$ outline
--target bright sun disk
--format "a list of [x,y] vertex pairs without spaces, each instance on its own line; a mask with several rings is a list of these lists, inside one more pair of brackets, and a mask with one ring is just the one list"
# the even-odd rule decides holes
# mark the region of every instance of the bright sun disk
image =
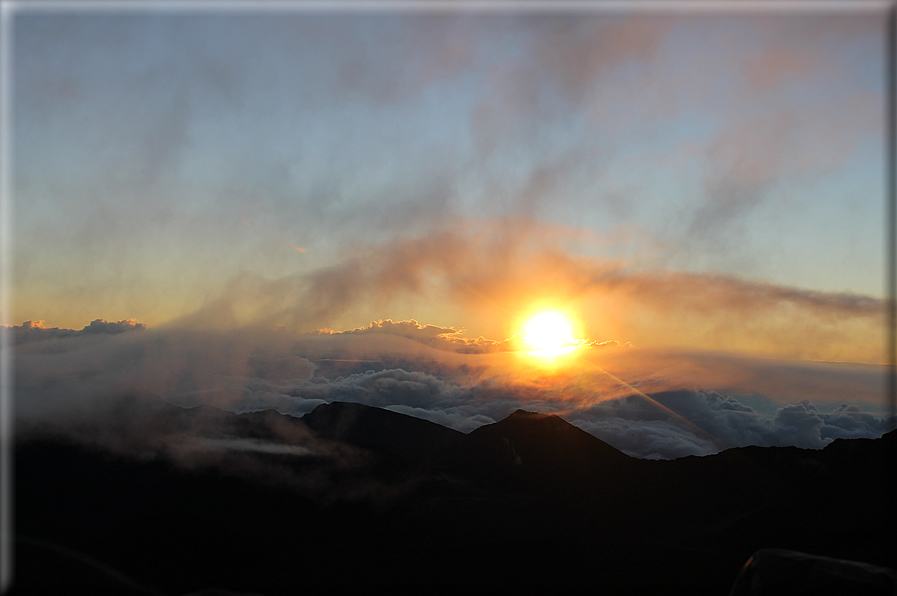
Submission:
[[524,335],[526,342],[536,350],[554,350],[570,346],[573,342],[571,326],[564,315],[558,312],[545,312],[535,315],[526,323]]

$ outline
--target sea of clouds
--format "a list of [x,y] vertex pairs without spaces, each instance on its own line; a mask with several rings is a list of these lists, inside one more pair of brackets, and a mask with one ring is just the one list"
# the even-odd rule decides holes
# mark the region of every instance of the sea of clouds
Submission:
[[97,320],[80,330],[51,329],[33,321],[8,329],[14,340],[16,420],[25,426],[37,420],[63,427],[69,422],[103,415],[105,402],[128,394],[151,394],[183,408],[206,404],[238,413],[271,409],[300,417],[324,402],[351,401],[389,409],[466,432],[500,420],[517,409],[554,413],[632,456],[664,459],[715,453],[725,448],[750,445],[819,448],[838,438],[875,438],[897,426],[897,419],[884,408],[884,368],[879,366],[781,361],[718,353],[656,352],[608,341],[581,346],[574,356],[546,359],[521,350],[519,336],[499,341],[463,338],[456,329],[408,322],[379,321],[365,327],[344,332],[321,330],[312,333],[246,328],[225,331],[172,328],[150,329],[134,320],[114,322]]

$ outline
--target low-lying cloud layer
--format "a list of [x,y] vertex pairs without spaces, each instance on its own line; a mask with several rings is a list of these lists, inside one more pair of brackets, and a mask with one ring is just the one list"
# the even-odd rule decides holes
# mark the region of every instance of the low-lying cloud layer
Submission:
[[20,326],[13,327],[14,343],[19,344],[50,339],[59,339],[71,337],[83,337],[93,335],[108,335],[122,333],[128,331],[148,329],[145,325],[133,319],[124,320],[116,322],[109,322],[102,319],[96,319],[80,330],[62,329],[55,327],[51,328],[44,325],[44,321],[26,321]]
[[482,336],[474,339],[468,338],[462,336],[463,331],[450,327],[442,327],[428,324],[423,326],[414,320],[395,322],[387,319],[373,322],[368,326],[347,331],[339,332],[328,329],[317,330],[313,332],[321,335],[334,334],[360,335],[365,334],[382,334],[393,335],[410,339],[438,349],[470,354],[509,351],[516,351],[529,349],[525,344],[523,337],[516,333],[510,338],[503,340],[493,340],[487,339]]
[[[514,349],[520,340],[465,339],[458,330],[410,321],[379,321],[344,333],[326,330],[308,333],[250,328],[227,331],[184,329],[147,329],[135,321],[106,322],[98,320],[80,331],[46,329],[29,322],[13,329],[18,342],[15,359],[16,418],[26,426],[37,421],[64,427],[71,421],[105,417],[110,401],[125,395],[151,393],[179,406],[211,405],[239,413],[269,409],[300,416],[329,401],[352,401],[385,408],[429,420],[465,432],[502,419],[518,408],[554,413],[633,456],[667,458],[714,453],[727,447],[750,445],[790,445],[818,449],[837,438],[876,437],[895,426],[895,419],[882,414],[884,371],[882,366],[776,360],[724,353],[664,352],[596,341],[565,356],[547,358]],[[217,446],[238,451],[275,451],[282,448],[264,442]]]
[[860,406],[843,404],[818,406],[806,399],[778,407],[772,415],[762,414],[733,397],[710,391],[687,391],[683,390],[652,395],[659,407],[638,396],[632,396],[603,403],[589,411],[578,413],[573,423],[632,455],[663,459],[713,453],[724,447],[753,445],[766,446],[793,446],[816,449],[821,448],[836,438],[863,438],[876,437],[895,427],[895,419],[860,411]]

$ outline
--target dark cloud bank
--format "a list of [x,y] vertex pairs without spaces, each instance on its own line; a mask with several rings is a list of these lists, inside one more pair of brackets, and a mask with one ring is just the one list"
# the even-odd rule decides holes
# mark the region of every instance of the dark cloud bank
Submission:
[[[43,327],[33,321],[14,327],[16,413],[21,429],[35,422],[101,419],[112,399],[131,394],[152,394],[180,407],[208,404],[239,413],[271,409],[299,417],[325,402],[348,401],[386,408],[465,432],[502,419],[519,408],[556,414],[628,454],[642,458],[663,459],[715,453],[725,448],[752,445],[821,448],[837,438],[874,438],[895,427],[895,418],[881,414],[881,408],[846,393],[839,399],[783,399],[782,395],[742,392],[736,395],[726,392],[723,380],[713,391],[699,377],[689,386],[688,372],[697,364],[716,369],[757,366],[732,356],[725,366],[708,357],[685,355],[679,359],[690,364],[676,379],[669,362],[640,368],[640,378],[627,377],[628,383],[611,382],[602,370],[590,372],[520,372],[519,337],[502,341],[463,338],[454,328],[386,320],[343,333],[326,330],[302,334],[281,330],[202,331],[181,329],[149,329],[135,321],[106,322],[98,319],[79,331]],[[611,363],[614,357],[651,359],[629,347],[593,343],[587,354],[601,353],[603,362]],[[853,373],[867,384],[880,382],[881,370]],[[241,445],[241,449],[268,449],[263,445]],[[819,372],[794,373],[808,378]]]

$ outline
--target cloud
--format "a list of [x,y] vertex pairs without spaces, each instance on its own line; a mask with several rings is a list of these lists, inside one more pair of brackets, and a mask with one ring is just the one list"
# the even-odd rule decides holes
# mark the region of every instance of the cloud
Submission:
[[839,44],[848,41],[879,39],[884,26],[881,15],[865,14],[823,15],[819,14],[810,19],[782,15],[776,16],[768,15],[751,19],[756,27],[754,32],[761,43],[743,55],[741,70],[748,84],[758,92],[765,92],[779,86],[786,85],[795,79],[828,78],[848,79],[853,74],[846,66],[843,53],[838,51]]
[[[743,19],[733,28],[721,20],[566,15],[546,18],[517,14],[473,17],[383,15],[357,20],[334,15],[249,20],[180,18],[145,26],[132,16],[17,20],[18,67],[17,188],[24,210],[18,284],[27,305],[61,294],[82,296],[81,307],[119,313],[109,305],[209,297],[201,308],[154,330],[134,320],[96,321],[80,330],[48,328],[32,321],[15,328],[17,412],[25,418],[87,416],[98,404],[139,388],[183,405],[207,403],[239,410],[277,409],[299,415],[333,399],[358,400],[467,430],[501,418],[519,407],[562,412],[643,456],[668,457],[754,442],[818,446],[838,436],[871,436],[882,429],[882,417],[855,408],[881,394],[881,370],[873,366],[785,361],[769,357],[881,362],[884,301],[870,296],[809,290],[728,275],[651,270],[635,261],[594,256],[594,246],[606,241],[583,229],[532,220],[566,195],[585,197],[571,211],[579,222],[593,194],[577,177],[595,180],[595,164],[626,176],[649,171],[642,152],[669,133],[697,112],[712,115],[682,142],[699,158],[703,193],[670,222],[677,240],[666,247],[740,249],[749,239],[739,229],[783,181],[809,182],[840,168],[865,138],[880,132],[880,93],[860,83],[845,50],[880,31],[880,18]],[[571,366],[516,355],[522,319],[546,305],[581,314],[581,335],[593,347]],[[469,188],[510,217],[464,219]],[[609,156],[635,139],[636,157],[618,171]],[[780,406],[777,412],[750,411],[745,396],[760,394]],[[618,212],[635,218],[642,206],[628,196]],[[421,125],[435,113],[417,107],[438,104],[440,129]],[[635,226],[641,247],[660,232]],[[396,310],[439,324],[396,319]],[[668,205],[651,200],[646,209],[664,212]],[[310,267],[288,275],[298,257]],[[241,57],[249,45],[258,50],[250,62]],[[651,394],[664,410],[633,391]],[[304,334],[330,327],[349,331]]]
[[487,339],[481,336],[477,338],[467,338],[462,336],[463,330],[459,330],[452,327],[442,327],[434,325],[421,325],[415,320],[394,322],[389,319],[373,321],[368,327],[362,327],[347,331],[339,332],[327,329],[316,330],[309,333],[316,334],[348,334],[352,335],[373,334],[385,334],[408,338],[437,349],[469,354],[474,354],[507,351],[516,351],[528,349],[522,336],[516,333],[511,337],[503,340],[495,340]]
[[115,334],[135,330],[144,330],[147,328],[145,324],[140,323],[135,319],[131,319],[114,322],[108,322],[102,319],[94,319],[89,325],[84,327],[81,332],[89,334]]
[[203,439],[186,445],[186,449],[193,449],[201,451],[218,449],[225,450],[299,456],[316,454],[312,450],[306,447],[273,442],[244,439]]
[[[308,273],[271,280],[247,274],[233,278],[218,298],[178,324],[223,328],[248,323],[308,330],[329,326],[351,314],[386,309],[398,299],[424,309],[432,303],[452,305],[469,325],[488,330],[491,335],[508,338],[521,329],[526,316],[540,306],[590,314],[581,333],[597,341],[629,341],[638,346],[665,345],[723,350],[751,350],[784,357],[881,362],[884,350],[880,331],[884,321],[884,299],[844,292],[824,292],[723,275],[640,269],[632,263],[580,253],[563,243],[577,237],[575,229],[540,224],[525,218],[503,218],[482,222],[469,222],[441,232],[402,238],[375,244],[356,244],[343,260]],[[423,329],[392,329],[423,341],[450,344],[473,351],[488,351],[498,347],[485,341],[457,342],[450,325]]]
[[540,124],[548,120],[559,120],[587,107],[604,78],[618,68],[635,66],[653,58],[674,22],[670,18],[654,16],[625,16],[597,19],[584,19],[577,15],[556,16],[535,18],[520,17],[512,22],[523,32],[507,61],[492,68],[485,84],[486,91],[472,113],[470,126],[482,153],[489,153],[499,140],[515,142],[537,138]]
[[809,400],[786,404],[778,408],[773,416],[760,414],[734,397],[711,391],[680,391],[655,394],[651,396],[662,408],[639,396],[610,400],[588,410],[573,413],[570,420],[576,425],[628,453],[639,457],[668,459],[690,455],[705,455],[719,452],[721,444],[730,447],[753,445],[764,446],[794,446],[813,449],[822,448],[835,438],[875,438],[897,426],[897,418],[861,411],[859,406],[837,405],[832,412],[824,412]]
[[59,339],[91,335],[104,335],[117,334],[132,331],[139,331],[146,330],[147,326],[133,318],[116,322],[108,322],[102,319],[96,319],[79,331],[68,329],[50,328],[45,326],[43,321],[25,321],[21,326],[13,326],[13,333],[15,344],[22,344],[37,341],[43,341],[49,339]]
[[[86,308],[160,321],[182,312],[238,270],[257,271],[261,284],[296,268],[295,245],[309,248],[303,263],[329,263],[332,267],[304,273],[304,279],[275,285],[266,312],[309,328],[360,323],[328,320],[367,299],[353,294],[356,288],[384,301],[426,290],[432,281],[411,255],[389,255],[412,267],[410,274],[366,268],[372,258],[325,258],[335,246],[360,255],[372,245],[382,253],[385,236],[402,234],[409,250],[441,244],[449,252],[459,219],[496,203],[501,213],[547,214],[563,203],[561,218],[593,217],[595,165],[623,178],[646,171],[641,139],[630,164],[609,163],[605,156],[624,146],[632,153],[631,129],[650,128],[664,137],[691,111],[713,115],[711,138],[686,139],[700,147],[701,166],[707,165],[705,201],[688,206],[675,225],[675,246],[690,252],[701,237],[725,238],[734,251],[743,244],[731,227],[763,202],[764,193],[782,177],[818,175],[837,167],[856,145],[859,131],[879,129],[875,93],[779,105],[771,93],[757,110],[741,113],[760,91],[743,98],[737,81],[743,62],[751,80],[779,80],[801,68],[825,72],[844,46],[834,43],[815,66],[802,59],[771,73],[775,56],[787,55],[787,46],[761,51],[764,42],[790,40],[796,47],[822,47],[844,19],[812,18],[812,26],[779,19],[774,34],[764,33],[767,21],[683,20],[650,16],[572,15],[508,15],[382,15],[357,20],[340,15],[303,15],[240,20],[187,17],[146,24],[133,17],[26,19],[16,26],[23,62],[16,76],[24,131],[17,140],[17,188],[23,208],[17,271],[22,302],[67,309],[68,320],[83,321]],[[494,302],[504,302],[503,277],[524,275],[525,267],[502,273],[500,265],[505,254],[516,264],[527,258],[506,236],[493,243],[477,238],[463,256],[487,255],[497,271],[468,272],[461,259],[440,258],[435,276],[456,278]],[[665,56],[689,63],[698,54],[709,57],[690,76],[666,67]],[[51,303],[44,278],[79,298],[62,307]],[[503,149],[495,163],[475,147],[492,143]],[[520,289],[545,291],[558,277],[539,271],[548,281]],[[640,200],[629,195],[626,215],[638,216]],[[450,122],[432,129],[426,123],[436,111]],[[664,198],[646,201],[651,211],[667,211]],[[681,97],[706,97],[703,104],[677,105]],[[591,110],[600,135],[580,121]],[[94,156],[89,163],[72,162],[68,153]],[[416,242],[422,229],[436,237],[433,243]],[[867,27],[843,32],[859,39],[870,32]],[[736,77],[717,95],[707,89]],[[246,61],[244,47],[257,48],[256,59]],[[623,88],[621,97],[604,102],[605,94]],[[703,42],[682,45],[683,32]],[[143,310],[124,312],[124,305],[137,303]],[[52,246],[30,239],[57,237]],[[449,236],[434,220],[448,220]],[[257,284],[250,274],[236,286]],[[731,47],[720,39],[736,32]],[[636,183],[635,197],[648,196]]]
[[[161,396],[202,395],[205,403],[216,404],[227,403],[243,395],[245,379],[264,378],[272,382],[298,378],[309,379],[314,368],[306,359],[294,356],[289,349],[290,338],[278,333],[262,333],[244,330],[233,332],[149,329],[136,333],[101,333],[51,329],[39,331],[40,339],[17,345],[15,385],[17,411],[25,416],[36,415],[55,416],[54,412],[75,411],[86,414],[97,404],[121,395],[150,393]],[[32,326],[26,330],[32,335],[37,332]]]
[[788,79],[795,77],[807,76],[822,65],[823,60],[818,53],[811,52],[805,47],[798,45],[783,45],[776,46],[767,46],[758,54],[746,60],[744,66],[745,75],[752,86],[759,89],[764,89],[781,86]]
[[[209,404],[239,413],[271,409],[300,417],[322,403],[341,400],[363,403],[423,418],[466,432],[501,419],[518,409],[555,413],[633,456],[666,458],[714,453],[727,447],[747,445],[792,445],[819,449],[835,438],[876,437],[894,426],[894,420],[876,412],[875,402],[883,390],[883,369],[874,366],[779,361],[733,354],[652,351],[605,342],[599,347],[586,347],[556,361],[517,351],[460,352],[439,344],[444,333],[456,340],[457,330],[409,321],[379,321],[370,326],[344,332],[297,333],[282,329],[245,328],[238,330],[150,329],[137,333],[96,334],[79,332],[22,343],[16,356],[16,415],[23,428],[42,426],[77,429],[78,440],[123,443],[114,436],[116,403],[127,395],[155,395],[183,407]],[[258,445],[228,444],[230,435],[208,416],[199,427],[169,428],[163,420],[144,433],[130,432],[127,440],[150,448],[161,441],[179,453],[194,453],[210,438],[213,452],[274,453],[274,444],[294,445],[313,452],[321,447],[289,428],[274,428]]]
[[425,373],[400,369],[370,370],[365,373],[339,377],[330,382],[313,384],[307,387],[298,386],[293,389],[304,398],[319,398],[328,401],[350,401],[381,407],[401,405],[412,407],[420,407],[431,406],[435,403],[455,401],[461,388]]
[[771,197],[771,191],[783,182],[808,184],[845,165],[848,158],[882,126],[879,110],[882,99],[878,94],[857,91],[852,96],[836,100],[819,99],[796,106],[782,106],[773,113],[740,121],[725,128],[706,145],[706,172],[704,180],[704,201],[693,211],[687,230],[690,238],[732,238],[727,232],[736,224],[743,223],[748,215]]

